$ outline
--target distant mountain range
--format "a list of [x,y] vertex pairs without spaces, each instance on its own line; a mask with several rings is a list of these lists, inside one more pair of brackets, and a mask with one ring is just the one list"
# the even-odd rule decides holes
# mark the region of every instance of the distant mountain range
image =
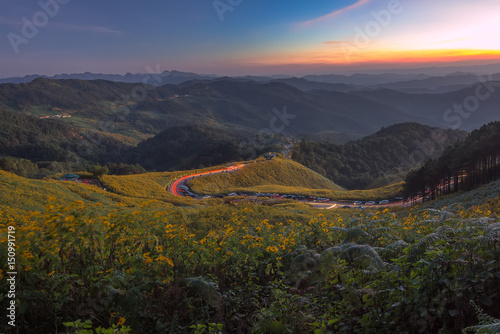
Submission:
[[51,76],[41,75],[29,75],[22,77],[15,77],[0,79],[0,83],[28,83],[38,78],[61,79],[95,80],[106,80],[115,82],[134,83],[140,83],[145,82],[152,85],[178,84],[187,81],[197,79],[205,79],[209,80],[218,77],[214,75],[202,75],[194,73],[175,71],[164,71],[160,73],[155,73],[153,68],[150,73],[138,73],[136,74],[128,73],[124,75],[114,74],[105,74],[97,73],[97,74],[88,72],[76,74],[63,74]]
[[353,94],[381,103],[387,104],[408,115],[418,116],[427,119],[430,124],[446,128],[450,127],[459,128],[469,131],[476,129],[489,122],[500,120],[500,81],[492,81],[485,84],[479,83],[454,91],[441,94],[411,94],[393,90],[385,89],[353,92]]
[[[359,90],[388,89],[409,93],[445,93],[465,88],[483,80],[500,81],[500,73],[484,76],[469,72],[455,72],[444,75],[431,75],[419,73],[393,73],[371,74],[356,73],[351,75],[330,74],[322,75],[309,75],[299,78],[285,75],[221,77],[214,75],[205,75],[188,72],[172,71],[166,71],[159,73],[128,73],[124,75],[112,74],[96,74],[88,72],[77,74],[62,74],[53,76],[33,75],[0,79],[0,83],[28,83],[39,78],[56,79],[99,80],[128,83],[146,83],[150,85],[159,86],[170,84],[179,84],[192,81],[209,81],[223,78],[245,82],[282,82],[305,91],[314,90],[324,90],[344,92],[350,92]],[[155,72],[152,68],[150,72]]]

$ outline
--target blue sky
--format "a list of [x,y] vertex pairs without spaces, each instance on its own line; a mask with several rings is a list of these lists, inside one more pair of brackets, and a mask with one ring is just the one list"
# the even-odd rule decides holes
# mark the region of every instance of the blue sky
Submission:
[[[497,16],[500,11],[500,1],[496,0],[399,0],[339,0],[335,1],[313,0],[308,1],[220,0],[229,10],[224,12],[221,20],[212,0],[171,0],[142,2],[129,0],[86,1],[70,0],[42,0],[43,4],[58,1],[58,13],[51,17],[45,14],[37,1],[18,0],[3,2],[0,14],[0,77],[17,76],[36,73],[51,75],[61,73],[93,72],[110,73],[145,72],[147,66],[155,67],[159,65],[162,70],[177,70],[224,75],[247,74],[273,74],[277,73],[302,74],[398,66],[403,67],[426,66],[430,64],[458,64],[493,63],[500,61],[500,24]],[[23,18],[32,23],[38,19],[39,26],[37,33],[27,36],[23,30]],[[377,22],[376,13],[380,14]]]

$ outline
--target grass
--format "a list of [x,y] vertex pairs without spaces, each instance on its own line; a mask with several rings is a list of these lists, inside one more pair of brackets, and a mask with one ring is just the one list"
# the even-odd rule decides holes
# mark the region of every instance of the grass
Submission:
[[[125,176],[103,176],[99,182],[106,188],[106,192],[97,186],[67,181],[59,181],[60,174],[41,180],[28,179],[0,170],[0,205],[7,207],[13,207],[28,211],[42,211],[46,206],[56,203],[60,205],[68,205],[77,201],[81,201],[86,204],[99,203],[99,205],[113,207],[118,204],[130,207],[140,206],[147,202],[156,202],[159,207],[194,205],[197,203],[193,199],[173,196],[166,189],[169,181],[175,178],[176,173],[153,173]],[[86,178],[85,173],[77,173]]]
[[119,203],[124,203],[128,205],[132,205],[137,201],[132,201],[122,196],[101,190],[97,187],[73,182],[52,180],[48,179],[44,180],[34,180],[21,177],[4,171],[0,171],[0,203],[5,206],[15,207],[19,209],[30,211],[41,211],[46,206],[54,202],[64,205],[68,205],[76,201],[82,201],[88,203],[114,204]]
[[[25,210],[42,210],[47,205],[55,201],[64,205],[79,201],[86,203],[99,203],[103,205],[114,205],[118,203],[131,207],[139,205],[146,201],[155,201],[161,206],[192,206],[207,205],[206,200],[202,203],[189,198],[179,197],[174,196],[167,191],[168,186],[175,180],[185,175],[227,167],[228,164],[191,171],[148,173],[135,175],[121,176],[105,175],[99,180],[107,192],[95,186],[71,182],[57,181],[63,174],[54,175],[43,180],[34,180],[21,177],[0,170],[0,203],[7,206],[15,207]],[[389,198],[400,190],[401,185],[372,190],[356,191],[346,191],[320,175],[295,162],[279,158],[269,161],[258,159],[256,163],[250,163],[238,172],[216,174],[209,176],[197,178],[192,181],[191,186],[194,191],[201,194],[211,194],[237,192],[276,192],[284,194],[301,194],[307,196],[328,197],[340,200],[365,200]],[[88,174],[76,173],[85,177],[91,177]]]
[[296,162],[278,157],[268,161],[259,160],[255,163],[250,163],[240,170],[235,172],[215,174],[193,179],[189,184],[194,192],[202,194],[212,194],[233,192],[236,189],[242,189],[254,187],[265,186],[271,188],[276,186],[295,187],[301,187],[309,189],[320,189],[340,191],[344,189],[317,173]]
[[216,174],[196,178],[188,183],[193,192],[206,195],[221,194],[226,194],[234,192],[253,193],[267,193],[298,194],[306,196],[327,197],[339,200],[378,200],[392,198],[399,195],[402,190],[402,182],[376,189],[347,191],[326,178],[296,162],[277,157],[269,161],[260,160],[256,163],[250,164],[235,172]]

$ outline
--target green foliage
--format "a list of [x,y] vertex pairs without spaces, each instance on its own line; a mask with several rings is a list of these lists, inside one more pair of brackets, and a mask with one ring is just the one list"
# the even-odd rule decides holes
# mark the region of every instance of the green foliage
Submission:
[[433,199],[454,192],[473,189],[496,180],[500,175],[500,164],[498,163],[500,155],[500,148],[497,146],[500,141],[500,121],[489,123],[474,131],[463,141],[457,143],[453,146],[446,149],[444,153],[439,158],[427,161],[425,165],[409,174],[406,179],[405,192],[408,196],[428,196]]
[[88,320],[83,322],[81,320],[77,320],[73,322],[67,322],[63,323],[64,326],[69,328],[76,334],[122,334],[131,332],[131,328],[126,326],[119,326],[114,324],[109,328],[103,328],[100,326],[97,328],[93,329],[92,322]]
[[265,152],[280,149],[283,138],[274,135],[261,145],[255,140],[248,139],[244,136],[233,131],[229,131],[223,128],[197,125],[188,125],[186,126],[170,127],[154,137],[142,142],[128,153],[129,162],[139,163],[149,170],[179,170],[199,168],[201,166],[212,166],[233,161],[248,160]]
[[[101,177],[108,192],[94,186],[53,180],[30,180],[0,171],[0,262],[7,263],[7,226],[16,225],[17,264],[23,286],[15,294],[21,302],[16,315],[16,325],[20,332],[35,333],[62,332],[65,321],[76,319],[92,319],[92,328],[82,328],[86,322],[78,322],[79,330],[96,332],[98,327],[115,331],[126,323],[134,332],[153,333],[231,332],[282,333],[447,333],[456,333],[476,324],[469,300],[477,300],[488,314],[497,319],[500,281],[498,224],[500,218],[498,188],[485,188],[479,202],[436,209],[428,207],[354,211],[346,210],[317,210],[301,203],[287,203],[264,205],[251,202],[228,203],[185,200],[184,207],[168,204],[177,199],[165,191],[165,186],[182,173],[151,173],[135,175]],[[0,285],[0,294],[5,295],[5,285]]]
[[[433,128],[415,123],[405,123],[392,126],[359,140],[344,144],[320,143],[311,142],[304,140],[294,147],[292,158],[296,161],[314,170],[338,184],[349,189],[364,189],[374,181],[378,187],[403,180],[404,174],[418,163],[422,163],[425,161],[413,161],[413,154],[422,155],[422,142],[429,142],[433,146],[425,149],[426,158],[431,158],[439,156],[447,146],[451,145],[465,137],[465,132]],[[393,174],[400,174],[400,179],[394,179]],[[428,139],[439,137],[438,141]]]
[[109,170],[107,166],[94,165],[91,170],[92,176],[96,179],[108,174],[109,172]]
[[60,162],[80,169],[90,163],[95,162],[101,163],[118,162],[124,159],[122,152],[126,150],[128,146],[107,133],[85,130],[80,127],[71,125],[58,120],[48,119],[40,119],[27,115],[20,111],[12,111],[0,106],[0,155],[28,159],[34,162]]
[[208,326],[204,324],[193,325],[188,328],[190,328],[194,329],[194,334],[202,334],[206,333],[211,334],[222,334],[223,324],[209,323]]
[[479,325],[467,327],[461,332],[466,333],[487,334],[491,334],[500,333],[500,320],[487,315],[483,311],[474,301],[471,301],[471,304],[475,310],[477,316],[479,320]]
[[129,175],[146,173],[147,171],[139,164],[132,165],[130,164],[120,163],[118,164],[112,163],[107,166],[109,170],[109,173],[113,175]]

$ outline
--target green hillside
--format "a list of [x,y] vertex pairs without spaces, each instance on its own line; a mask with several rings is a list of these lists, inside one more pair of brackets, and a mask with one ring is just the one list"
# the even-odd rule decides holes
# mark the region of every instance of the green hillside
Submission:
[[119,162],[123,160],[125,151],[129,148],[131,143],[127,143],[127,138],[121,138],[115,134],[85,129],[79,126],[53,119],[40,119],[21,112],[9,110],[0,106],[0,155],[10,156],[32,160],[33,162],[46,161],[54,161],[61,162],[76,168],[82,168],[87,164],[99,162],[100,163]]
[[311,189],[318,189],[342,191],[343,189],[324,177],[296,162],[278,157],[268,161],[261,160],[256,163],[250,163],[240,170],[229,173],[220,173],[193,179],[189,185],[194,192],[202,194],[208,194],[229,193],[239,189],[245,188],[249,190],[262,186],[269,188],[276,186],[299,187]]
[[196,125],[172,127],[161,132],[154,137],[140,143],[128,152],[128,162],[137,163],[150,170],[186,170],[208,166],[212,166],[234,161],[250,159],[270,151],[281,150],[281,145],[286,139],[282,136],[274,135],[261,144],[254,136],[246,137],[241,134],[221,128]]
[[[399,177],[399,181],[404,181],[404,175],[409,169],[424,163],[428,159],[440,156],[446,147],[464,139],[467,135],[466,131],[436,128],[416,123],[401,123],[382,129],[376,133],[359,140],[343,144],[312,142],[304,139],[294,147],[292,158],[342,186],[349,189],[364,189],[372,183],[376,186],[381,186],[394,183],[394,177],[398,174],[403,176]],[[387,175],[387,181],[383,182]]]

